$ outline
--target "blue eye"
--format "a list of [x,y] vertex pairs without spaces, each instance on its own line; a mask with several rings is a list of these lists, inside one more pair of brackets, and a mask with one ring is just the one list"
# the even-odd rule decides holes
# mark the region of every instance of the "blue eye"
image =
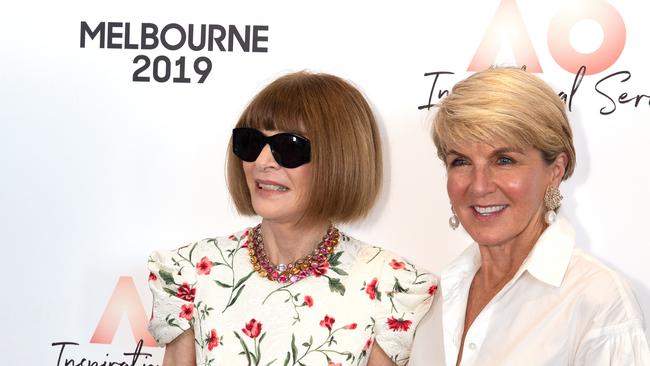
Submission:
[[455,158],[450,164],[451,167],[461,166],[466,165],[470,164],[469,163],[466,159],[460,158]]
[[497,159],[497,164],[500,165],[506,165],[513,164],[514,162],[514,160],[509,157],[505,156],[502,156]]

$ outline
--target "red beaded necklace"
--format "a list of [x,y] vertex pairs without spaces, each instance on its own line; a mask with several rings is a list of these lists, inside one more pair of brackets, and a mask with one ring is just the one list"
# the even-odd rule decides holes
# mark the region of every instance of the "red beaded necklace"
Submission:
[[247,243],[250,259],[254,269],[260,276],[265,277],[272,281],[283,283],[289,282],[294,283],[309,276],[324,265],[328,261],[328,257],[339,243],[340,233],[338,229],[331,225],[328,229],[325,235],[313,252],[302,258],[288,265],[280,264],[276,266],[270,263],[264,249],[263,240],[261,232],[261,224],[259,224],[249,231]]

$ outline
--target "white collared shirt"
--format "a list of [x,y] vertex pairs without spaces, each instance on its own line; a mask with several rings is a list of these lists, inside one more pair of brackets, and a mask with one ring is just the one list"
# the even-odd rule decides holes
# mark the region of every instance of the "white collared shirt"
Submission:
[[[644,330],[641,310],[629,286],[621,276],[575,246],[575,233],[567,220],[559,216],[557,221],[545,230],[515,276],[486,306],[474,321],[466,335],[461,365],[518,365],[650,365],[650,352]],[[441,280],[443,337],[446,365],[455,366],[460,347],[470,283],[480,266],[480,253],[477,244],[472,244],[443,272]]]

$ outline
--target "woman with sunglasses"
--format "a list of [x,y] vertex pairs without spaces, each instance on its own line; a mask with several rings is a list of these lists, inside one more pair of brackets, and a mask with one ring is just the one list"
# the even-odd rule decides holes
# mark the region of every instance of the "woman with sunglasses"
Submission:
[[228,150],[227,167],[228,188],[238,211],[245,215],[260,215],[261,224],[230,236],[204,240],[176,250],[155,252],[149,260],[150,284],[154,297],[154,307],[150,330],[159,344],[167,345],[163,365],[401,365],[407,364],[416,326],[428,309],[437,286],[435,278],[390,252],[361,242],[339,231],[334,224],[359,219],[367,214],[378,196],[382,180],[381,145],[377,126],[371,110],[361,93],[347,82],[332,75],[301,72],[280,77],[262,90],[243,112],[233,132]]

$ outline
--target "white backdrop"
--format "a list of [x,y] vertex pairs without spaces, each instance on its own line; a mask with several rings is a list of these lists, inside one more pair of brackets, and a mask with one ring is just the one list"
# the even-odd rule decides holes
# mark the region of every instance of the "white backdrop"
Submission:
[[[650,96],[647,41],[649,4],[643,1],[577,2],[579,18],[560,8],[560,2],[498,0],[480,1],[343,2],[222,2],[118,1],[106,2],[30,0],[6,6],[0,15],[0,174],[0,226],[5,282],[2,296],[4,365],[40,365],[91,364],[86,359],[138,365],[160,365],[162,350],[146,346],[137,354],[135,342],[151,307],[145,266],[148,253],[157,248],[172,248],[200,238],[229,234],[258,221],[237,216],[229,200],[224,182],[224,156],[230,130],[247,101],[267,83],[286,72],[306,69],[337,74],[354,82],[367,96],[378,116],[386,155],[386,180],[382,199],[367,220],[343,228],[355,237],[391,249],[438,274],[467,244],[466,234],[448,229],[449,209],[443,165],[437,160],[429,132],[432,110],[417,108],[428,104],[434,76],[425,73],[449,71],[438,78],[431,103],[438,101],[438,93],[469,75],[472,59],[501,64],[525,64],[559,91],[571,92],[577,70],[562,66],[584,54],[587,61],[608,60],[597,73],[591,65],[573,97],[571,116],[578,156],[577,172],[562,188],[565,199],[562,210],[577,227],[579,245],[628,277],[646,314],[650,317],[650,274],[647,230],[650,178],[647,166],[650,129]],[[161,30],[170,22],[199,29],[201,24],[235,25],[243,32],[246,25],[259,27],[259,45],[268,52],[244,52],[237,44],[231,52],[182,49],[125,49],[124,23],[129,23],[132,43],[137,43],[142,23],[154,23]],[[133,82],[135,70],[160,56],[169,57],[170,81]],[[419,332],[412,365],[432,365],[429,344],[440,339],[430,318]],[[81,33],[83,21],[93,30],[102,22],[115,22],[113,39],[121,48],[100,48],[100,40]],[[209,59],[213,67],[202,84],[193,65],[201,56]],[[183,56],[189,84],[171,81],[182,71],[175,62]],[[158,76],[164,79],[164,59],[158,59]],[[167,32],[171,43],[178,41],[177,30]],[[487,51],[474,58],[484,38]],[[154,76],[153,63],[140,76]],[[625,34],[614,37],[622,22]],[[64,348],[55,342],[75,342]],[[559,47],[565,39],[569,50]],[[537,61],[542,70],[531,67]]]

